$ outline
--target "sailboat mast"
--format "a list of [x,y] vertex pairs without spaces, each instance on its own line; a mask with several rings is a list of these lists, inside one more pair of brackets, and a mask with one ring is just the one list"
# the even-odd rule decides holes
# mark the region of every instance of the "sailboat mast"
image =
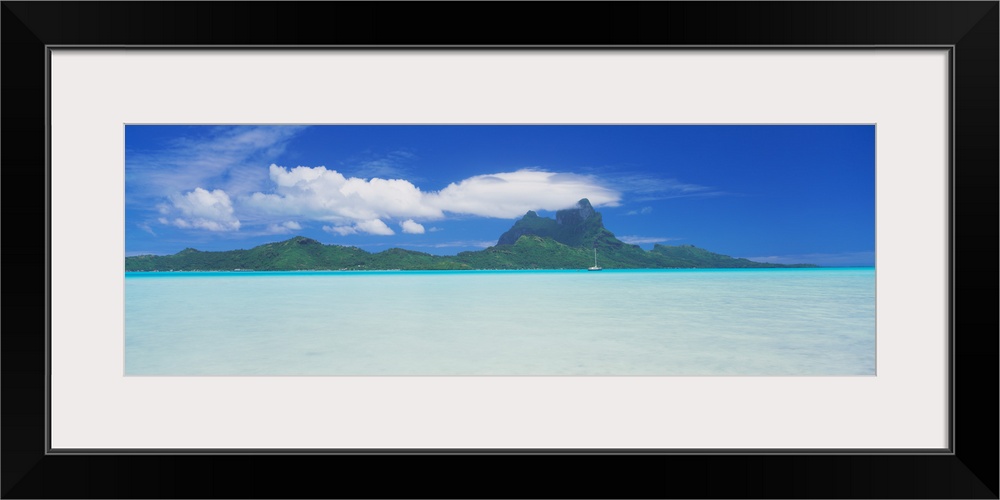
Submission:
[[600,271],[602,268],[598,266],[597,261],[597,251],[595,246],[594,251],[594,264],[593,266],[588,268],[588,270],[593,271]]

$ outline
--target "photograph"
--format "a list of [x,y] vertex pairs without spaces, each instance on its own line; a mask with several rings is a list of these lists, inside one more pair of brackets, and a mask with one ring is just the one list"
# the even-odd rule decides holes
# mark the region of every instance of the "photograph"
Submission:
[[598,125],[126,125],[125,133],[125,376],[876,376],[875,279],[875,125]]
[[2,1],[3,124],[8,268],[37,271],[39,279],[10,282],[3,350],[2,498],[997,498],[997,310],[987,305],[997,282],[987,263],[997,255],[998,2],[673,2],[575,3],[553,10],[518,3],[86,2]]

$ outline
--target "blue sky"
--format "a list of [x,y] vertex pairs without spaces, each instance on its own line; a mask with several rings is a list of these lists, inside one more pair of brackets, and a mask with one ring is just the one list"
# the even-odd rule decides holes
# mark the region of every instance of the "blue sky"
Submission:
[[649,249],[655,244],[699,246],[714,252],[766,262],[873,266],[875,239],[875,127],[871,125],[731,125],[421,125],[219,126],[127,125],[125,131],[126,255],[175,253],[187,247],[210,251],[245,248],[302,235],[330,244],[357,246],[372,252],[398,247],[444,255],[495,245],[497,238],[529,209],[547,217],[585,197],[603,214],[606,227],[622,240]]

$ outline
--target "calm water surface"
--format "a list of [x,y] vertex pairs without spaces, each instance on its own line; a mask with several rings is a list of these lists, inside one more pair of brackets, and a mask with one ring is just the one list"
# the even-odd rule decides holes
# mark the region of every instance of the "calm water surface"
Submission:
[[303,375],[374,376],[492,375],[511,376],[578,375],[662,376],[667,375],[875,375],[875,275],[873,267],[835,269],[551,271],[489,271],[125,273],[125,375]]

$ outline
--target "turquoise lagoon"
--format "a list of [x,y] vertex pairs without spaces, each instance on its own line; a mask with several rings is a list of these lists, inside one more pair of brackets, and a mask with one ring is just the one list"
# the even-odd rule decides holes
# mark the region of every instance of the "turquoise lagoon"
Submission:
[[823,268],[819,269],[530,271],[208,272],[134,273],[125,274],[125,374],[160,376],[840,376],[875,375],[875,272],[873,268]]

